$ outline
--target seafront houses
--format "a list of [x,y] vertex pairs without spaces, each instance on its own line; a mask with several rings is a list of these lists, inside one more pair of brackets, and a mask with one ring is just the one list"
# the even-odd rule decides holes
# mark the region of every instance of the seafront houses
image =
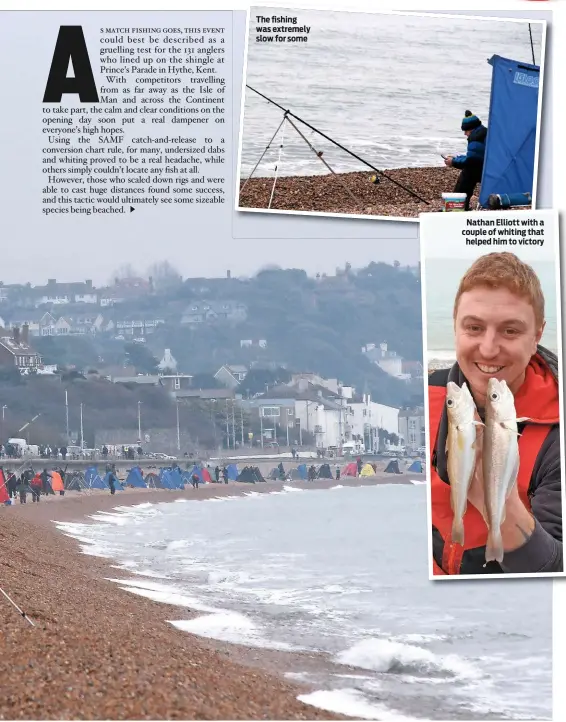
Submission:
[[399,411],[399,436],[403,438],[407,449],[411,451],[416,451],[420,447],[424,447],[426,442],[425,435],[425,416],[423,407],[415,407],[411,408],[404,408]]
[[248,374],[249,370],[245,365],[239,364],[225,364],[214,374],[214,378],[220,383],[227,388],[236,389]]
[[222,322],[241,323],[247,319],[247,307],[245,304],[231,300],[223,300],[219,301],[196,301],[187,306],[181,316],[181,325],[193,325],[218,322]]
[[83,282],[61,283],[57,282],[56,279],[49,279],[45,286],[34,286],[33,291],[35,298],[34,306],[38,307],[44,305],[91,304],[98,304],[98,293],[90,279]]
[[22,333],[19,328],[14,328],[11,335],[4,335],[0,336],[0,366],[14,366],[21,372],[26,372],[39,369],[42,363],[42,358],[29,344],[28,332],[25,328]]

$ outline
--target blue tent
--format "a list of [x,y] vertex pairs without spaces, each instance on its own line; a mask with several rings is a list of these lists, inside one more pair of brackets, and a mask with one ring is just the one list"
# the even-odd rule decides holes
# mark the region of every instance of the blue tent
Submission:
[[519,62],[495,55],[488,62],[493,66],[491,94],[486,150],[479,202],[485,208],[490,194],[531,194],[533,189],[539,91],[540,70],[539,66]]
[[230,464],[225,468],[227,468],[228,478],[229,480],[234,481],[236,480],[239,474],[239,472],[238,468],[236,464]]
[[424,470],[422,462],[419,460],[414,460],[413,462],[408,469],[408,471],[413,472],[422,473]]
[[176,468],[169,470],[170,479],[174,489],[184,489],[184,485],[185,483],[180,470],[181,469]]
[[92,467],[88,467],[85,471],[85,480],[86,486],[90,488],[91,486],[92,481],[98,474],[97,467],[95,466],[90,466]]
[[170,489],[171,490],[175,488],[173,481],[171,478],[170,471],[169,469],[162,468],[160,469],[159,480],[162,488]]
[[97,474],[93,476],[90,476],[87,482],[85,477],[86,484],[89,489],[101,489],[105,490],[109,488],[108,486],[100,476],[101,475]]
[[128,485],[139,488],[147,488],[147,485],[144,480],[141,473],[140,467],[135,467],[130,470],[127,478],[125,484]]
[[299,473],[302,480],[307,480],[308,476],[307,465],[304,463],[298,465],[297,470]]

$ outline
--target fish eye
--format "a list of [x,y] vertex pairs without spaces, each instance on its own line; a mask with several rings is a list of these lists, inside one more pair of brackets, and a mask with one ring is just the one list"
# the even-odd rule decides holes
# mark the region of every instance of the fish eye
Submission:
[[454,403],[453,399],[447,399],[446,403],[448,407],[452,407],[454,404]]
[[497,392],[493,392],[490,397],[491,399],[491,400],[495,401],[499,399],[499,395]]

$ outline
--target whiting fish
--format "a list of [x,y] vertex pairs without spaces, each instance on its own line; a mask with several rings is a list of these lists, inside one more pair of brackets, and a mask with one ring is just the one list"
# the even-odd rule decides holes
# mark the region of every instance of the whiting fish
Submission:
[[473,398],[465,382],[460,388],[455,382],[448,382],[447,389],[446,403],[448,418],[448,432],[446,445],[447,459],[447,468],[451,491],[451,505],[454,516],[452,531],[452,542],[464,545],[464,528],[463,519],[466,511],[468,491],[473,477],[476,459],[476,427],[483,424],[475,419],[476,407]]
[[501,525],[505,519],[505,503],[517,479],[519,467],[519,455],[517,422],[529,420],[525,418],[517,418],[513,395],[505,381],[500,381],[494,378],[488,380],[482,462],[483,478],[486,513],[486,523],[489,529],[486,550],[486,563],[490,561],[502,562],[504,554],[501,532]]

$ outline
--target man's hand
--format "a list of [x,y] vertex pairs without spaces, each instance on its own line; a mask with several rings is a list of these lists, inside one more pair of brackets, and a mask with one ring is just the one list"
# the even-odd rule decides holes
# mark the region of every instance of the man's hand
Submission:
[[448,167],[452,167],[453,163],[452,162],[453,159],[452,156],[447,156],[444,160],[445,165]]
[[[513,551],[526,543],[530,537],[535,527],[534,518],[524,505],[519,495],[517,483],[515,482],[505,503],[505,518],[501,526],[503,546],[505,552]],[[476,464],[473,478],[468,493],[468,501],[482,514],[487,526],[487,511],[485,505],[485,499],[482,460],[483,442],[484,426],[476,426]],[[478,415],[475,420],[479,420]]]

